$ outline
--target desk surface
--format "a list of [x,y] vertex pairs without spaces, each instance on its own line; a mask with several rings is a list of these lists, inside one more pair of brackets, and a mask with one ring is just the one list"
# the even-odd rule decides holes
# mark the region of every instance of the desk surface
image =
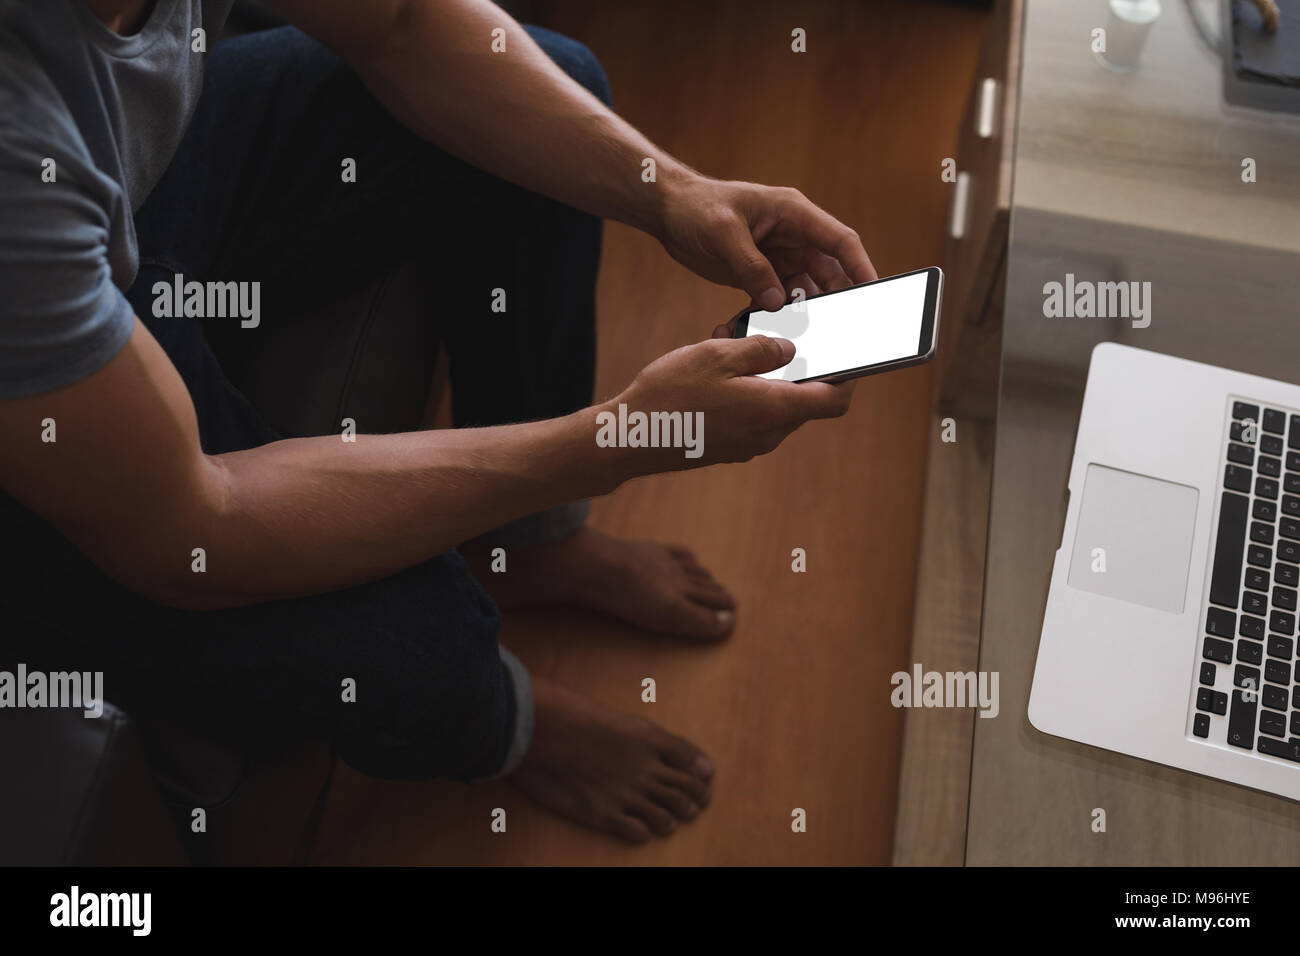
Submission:
[[[1219,58],[1200,40],[1182,0],[1166,0],[1136,73],[1118,74],[1098,64],[1090,49],[1091,30],[1107,21],[1105,0],[1029,0],[1025,19],[997,431],[979,667],[1000,672],[1001,718],[975,721],[967,843],[969,864],[1295,864],[1300,857],[1300,804],[1045,735],[1031,728],[1025,715],[1090,351],[1097,342],[1110,340],[1289,381],[1300,380],[1300,117],[1253,113],[1223,104]],[[1068,273],[1097,281],[1151,281],[1153,322],[1144,330],[1115,319],[1048,319],[1043,316],[1043,285]],[[1216,3],[1196,3],[1209,30],[1220,28]],[[1107,832],[1091,832],[1093,809],[1106,809]],[[1242,182],[1242,159],[1255,159],[1257,182]]]

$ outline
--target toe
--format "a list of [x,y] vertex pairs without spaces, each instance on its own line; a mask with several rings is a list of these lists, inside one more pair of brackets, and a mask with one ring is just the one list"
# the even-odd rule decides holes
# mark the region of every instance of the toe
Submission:
[[710,803],[712,787],[710,782],[692,773],[685,772],[665,765],[657,775],[658,781],[664,785],[685,794],[687,798],[701,809]]
[[712,607],[695,600],[684,593],[675,598],[667,611],[668,618],[665,622],[668,631],[687,637],[710,641],[723,639],[730,634],[734,627],[735,617],[734,612],[729,609]]
[[631,843],[643,843],[649,840],[652,835],[650,828],[642,818],[626,813],[616,813],[607,821],[606,828],[620,838]]
[[735,599],[724,589],[719,585],[699,582],[688,585],[687,595],[697,602],[711,608],[723,610],[734,610],[737,605]]
[[660,836],[668,836],[675,832],[677,825],[673,815],[668,809],[646,796],[642,796],[632,800],[627,808],[627,813],[642,820],[648,827],[651,832]]
[[648,792],[650,798],[673,814],[678,820],[687,821],[694,819],[700,811],[701,806],[685,792],[677,787],[664,784],[652,784]]
[[705,781],[710,780],[714,771],[713,763],[706,754],[693,744],[684,739],[664,732],[664,741],[660,748],[661,759],[670,766]]

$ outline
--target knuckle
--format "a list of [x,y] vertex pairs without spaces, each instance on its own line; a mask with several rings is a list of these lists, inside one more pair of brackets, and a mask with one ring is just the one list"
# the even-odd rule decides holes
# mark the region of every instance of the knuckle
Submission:
[[730,228],[737,220],[737,214],[730,206],[722,203],[717,203],[708,207],[704,213],[704,219],[714,227],[721,230]]

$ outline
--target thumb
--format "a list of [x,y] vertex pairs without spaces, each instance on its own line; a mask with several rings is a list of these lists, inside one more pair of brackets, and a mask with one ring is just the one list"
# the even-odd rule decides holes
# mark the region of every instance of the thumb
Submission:
[[786,365],[794,358],[795,346],[789,339],[774,338],[763,335],[757,335],[731,340],[734,344],[727,352],[727,368],[736,375],[753,375],[775,370]]
[[751,296],[752,300],[766,311],[775,311],[785,303],[786,295],[784,288],[770,262],[758,249],[748,228],[743,222],[736,220],[728,230],[723,256],[740,287]]

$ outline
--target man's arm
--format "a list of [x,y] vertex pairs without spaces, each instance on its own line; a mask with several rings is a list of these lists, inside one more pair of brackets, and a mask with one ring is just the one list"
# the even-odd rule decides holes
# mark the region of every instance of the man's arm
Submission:
[[[268,5],[342,56],[397,119],[424,138],[495,175],[601,217],[616,219],[651,230],[664,191],[640,181],[641,163],[645,157],[655,158],[662,180],[681,179],[684,167],[561,71],[509,14],[486,0],[272,0]],[[504,30],[505,52],[493,53],[493,30]]]
[[[876,278],[876,273],[856,233],[792,189],[716,180],[700,175],[658,147],[565,74],[508,14],[487,0],[270,0],[271,7],[342,56],[393,114],[417,134],[490,173],[596,215],[629,223],[657,237],[677,260],[709,280],[741,287],[768,310],[781,307],[790,280],[806,276],[828,290]],[[640,178],[646,157],[656,161],[656,182],[647,184]],[[504,30],[505,53],[491,50],[495,29]]]
[[[355,444],[334,436],[286,440],[241,452],[210,456],[201,451],[194,408],[174,366],[138,319],[128,345],[101,369],[73,385],[37,396],[0,401],[0,487],[52,524],[117,582],[159,603],[188,608],[224,607],[336,589],[392,574],[514,518],[571,500],[603,494],[635,475],[747,458],[772,447],[804,420],[843,413],[849,396],[832,386],[796,385],[756,378],[753,373],[785,365],[794,346],[761,337],[703,343],[679,350],[651,365],[620,398],[636,408],[705,411],[710,443],[703,459],[685,460],[680,449],[601,448],[596,443],[596,408],[554,420],[486,428],[357,437]],[[45,419],[54,419],[56,442],[42,442]],[[195,548],[204,549],[206,571],[192,571]]]

